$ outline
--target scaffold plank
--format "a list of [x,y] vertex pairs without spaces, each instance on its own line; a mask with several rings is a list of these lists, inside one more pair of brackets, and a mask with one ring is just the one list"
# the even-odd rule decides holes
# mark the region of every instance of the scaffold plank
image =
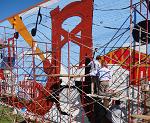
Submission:
[[39,75],[41,74],[37,75],[37,74],[34,76],[43,76],[56,77],[72,77],[70,78],[77,77],[85,77],[90,75],[88,75],[82,74],[84,75],[80,74],[76,75],[77,74],[69,74],[71,75],[67,74],[54,74],[46,75],[48,74],[43,74]]
[[130,116],[133,118],[142,119],[150,121],[150,116],[146,115],[142,115],[134,114]]
[[117,96],[112,95],[114,94],[110,95],[101,95],[91,94],[87,94],[87,96],[91,97],[102,98],[103,99],[104,98],[114,100],[126,101],[129,100],[135,101],[136,100],[126,97],[122,97],[124,98]]

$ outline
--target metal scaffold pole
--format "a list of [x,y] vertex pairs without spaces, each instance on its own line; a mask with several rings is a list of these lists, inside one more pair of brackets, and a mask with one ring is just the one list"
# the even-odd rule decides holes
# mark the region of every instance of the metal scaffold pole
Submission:
[[[133,98],[136,98],[137,102],[137,104],[134,104],[132,103],[132,107],[135,107],[134,108],[128,107],[128,122],[138,121],[142,120],[143,121],[147,120],[144,115],[148,115],[149,113],[149,109],[148,111],[147,105],[149,101],[149,82],[148,84],[149,78],[149,63],[148,65],[149,58],[149,54],[148,50],[149,44],[149,32],[148,34],[149,29],[148,22],[149,22],[148,17],[149,19],[149,0],[140,0],[136,3],[135,4],[133,0],[130,0],[130,76],[135,76],[137,80],[136,84],[133,84],[132,80],[131,78],[129,83],[130,83],[132,87],[134,92],[137,92],[137,95],[134,95],[136,94],[132,92]],[[138,61],[136,62],[137,57],[135,53],[132,51],[132,47],[134,47],[134,51],[138,49],[139,50],[137,56],[138,54]],[[143,56],[143,51],[145,54],[144,58]],[[131,103],[130,101],[128,104],[129,106]],[[142,50],[146,49],[145,50],[145,51]],[[129,111],[131,110],[132,112]],[[138,48],[137,46],[138,44]],[[135,71],[136,69],[136,73]]]

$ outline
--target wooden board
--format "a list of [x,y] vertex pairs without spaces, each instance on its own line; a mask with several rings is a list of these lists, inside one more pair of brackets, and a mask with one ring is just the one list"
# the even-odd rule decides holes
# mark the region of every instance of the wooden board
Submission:
[[134,114],[130,116],[133,118],[142,119],[150,121],[150,116],[146,115],[140,115]]
[[87,94],[87,96],[91,97],[102,98],[103,99],[104,98],[113,100],[117,100],[124,101],[131,100],[136,101],[133,99],[131,99],[127,97],[122,97],[124,98],[120,97],[116,97],[112,95],[113,96],[109,95],[111,96],[104,95],[100,95],[92,94]]

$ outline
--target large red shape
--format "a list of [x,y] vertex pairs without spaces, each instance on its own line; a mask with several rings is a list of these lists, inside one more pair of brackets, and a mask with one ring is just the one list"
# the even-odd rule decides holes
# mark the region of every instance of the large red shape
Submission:
[[[145,54],[134,50],[130,50],[129,48],[121,48],[117,49],[108,53],[104,56],[102,56],[107,62],[109,64],[119,64],[123,68],[129,71],[130,71],[130,84],[133,85],[137,85],[141,84],[142,80],[144,83],[144,81],[146,82],[147,80],[150,81],[150,65],[149,67],[150,62],[150,58],[149,56]],[[132,53],[130,56],[130,52]]]
[[[80,1],[74,2],[65,7],[64,9],[60,10],[59,7],[58,7],[52,11],[51,10],[52,24],[52,57],[56,62],[56,66],[59,66],[57,70],[57,73],[61,72],[60,71],[61,51],[61,48],[69,41],[71,41],[79,46],[80,46],[80,65],[85,63],[85,57],[89,57],[92,58],[92,45],[93,47],[92,38],[92,30],[93,4],[93,0],[84,0]],[[77,16],[81,18],[81,21],[73,30],[69,32],[63,29],[62,26],[63,22],[67,19],[74,16]],[[75,35],[80,32],[81,32],[81,37]],[[65,39],[61,40],[61,36],[65,37],[63,38]]]
[[[81,67],[84,63],[85,65],[85,60],[86,58],[90,58],[91,59],[93,54],[92,53],[93,42],[92,41],[92,29],[93,11],[93,0],[82,0],[80,1],[74,2],[65,7],[64,9],[60,10],[59,7],[58,7],[50,13],[52,18],[52,62],[55,63],[56,68],[56,72],[55,73],[59,74],[60,72],[61,53],[61,49],[66,43],[70,41],[76,44],[80,47],[80,65]],[[81,22],[73,29],[69,32],[62,28],[62,25],[65,20],[73,16],[77,16],[81,18]],[[84,106],[85,112],[86,112],[90,111],[88,109],[92,110],[92,105],[87,105],[89,106]],[[90,102],[82,98],[82,105],[89,103]],[[92,112],[87,114],[88,117],[91,118],[90,116]],[[75,36],[79,33],[81,34],[79,38],[79,36]],[[65,37],[64,38],[62,41],[61,36]],[[50,83],[51,83],[51,81],[47,82]]]
[[[60,11],[58,7],[52,11],[51,10],[52,24],[52,58],[51,62],[47,59],[46,58],[44,62],[43,60],[43,68],[45,72],[47,75],[56,74],[60,74],[61,60],[61,48],[69,41],[71,41],[76,44],[80,47],[80,65],[81,65],[85,63],[85,58],[92,58],[92,45],[93,47],[92,40],[92,24],[93,0],[83,0],[71,3],[65,7],[61,10]],[[41,85],[34,81],[34,89],[38,91],[39,91],[39,96],[34,98],[33,98],[31,102],[29,102],[26,100],[24,100],[23,104],[21,103],[17,97],[10,97],[6,100],[11,100],[7,102],[10,106],[13,99],[16,107],[21,108],[24,106],[27,107],[28,111],[39,115],[43,115],[47,113],[51,108],[54,102],[50,100],[46,100],[46,98],[50,96],[53,92],[54,84],[56,87],[56,83],[59,87],[60,83],[60,82],[58,77],[52,77],[48,76],[48,81],[47,79],[46,87],[42,87]],[[78,16],[81,18],[81,22],[70,32],[65,31],[67,30],[62,29],[62,25],[65,20],[74,16]],[[78,33],[81,32],[81,36],[80,38],[75,35]],[[57,107],[59,110],[60,106],[57,102]],[[62,41],[61,38],[61,34],[64,38]],[[83,101],[83,106],[86,102],[87,101]],[[59,100],[59,98],[56,99]]]

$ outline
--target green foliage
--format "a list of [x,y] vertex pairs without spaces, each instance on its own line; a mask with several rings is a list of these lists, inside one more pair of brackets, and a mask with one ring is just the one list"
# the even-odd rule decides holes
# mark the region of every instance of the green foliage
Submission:
[[10,107],[0,105],[0,123],[14,123],[15,120],[15,122],[19,122],[23,121],[23,119],[21,115],[19,114],[13,114],[13,108],[8,108]]

